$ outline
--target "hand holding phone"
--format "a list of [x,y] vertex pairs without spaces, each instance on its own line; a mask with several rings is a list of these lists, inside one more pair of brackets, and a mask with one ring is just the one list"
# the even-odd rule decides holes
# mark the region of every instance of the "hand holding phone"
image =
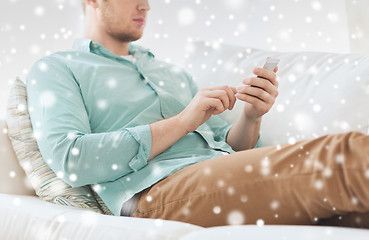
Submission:
[[[266,60],[266,61],[263,67],[265,69],[273,71],[277,66],[280,61],[280,59],[268,57]],[[258,76],[257,77],[265,79],[264,77]]]
[[[263,67],[265,69],[269,71],[255,71],[258,69],[254,69],[254,74],[258,73],[263,76],[252,77],[248,77],[241,82],[245,85],[237,88],[236,98],[249,104],[244,105],[244,111],[246,115],[250,116],[255,119],[259,118],[269,111],[273,105],[278,94],[278,83],[276,78],[276,74],[272,74],[270,71],[272,71],[276,68],[280,61],[279,59],[268,57]],[[256,78],[262,78],[259,80]],[[264,79],[269,81],[263,81]]]

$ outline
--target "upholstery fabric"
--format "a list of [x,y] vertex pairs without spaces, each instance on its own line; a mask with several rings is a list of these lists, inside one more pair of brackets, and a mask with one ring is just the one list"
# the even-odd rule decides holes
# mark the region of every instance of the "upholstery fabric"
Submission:
[[[369,108],[368,98],[369,94],[369,55],[311,52],[276,52],[226,44],[216,45],[209,42],[199,41],[193,43],[193,52],[187,60],[187,65],[199,87],[217,86],[227,84],[233,86],[241,86],[244,78],[253,76],[252,69],[256,67],[262,67],[267,57],[271,56],[280,59],[278,74],[279,88],[279,95],[272,109],[263,117],[260,136],[261,146],[268,146],[286,143],[292,144],[300,140],[311,139],[328,134],[351,131],[368,132]],[[232,124],[241,112],[244,104],[238,100],[233,110],[225,112],[219,115]]]
[[5,240],[48,240],[53,239],[66,240],[120,240],[124,239],[135,240],[168,240],[179,239],[183,236],[194,231],[201,230],[201,227],[181,222],[153,219],[146,219],[105,215],[94,212],[90,209],[83,208],[70,207],[63,205],[57,205],[43,201],[36,197],[32,196],[28,196],[5,194],[0,194],[0,239]]

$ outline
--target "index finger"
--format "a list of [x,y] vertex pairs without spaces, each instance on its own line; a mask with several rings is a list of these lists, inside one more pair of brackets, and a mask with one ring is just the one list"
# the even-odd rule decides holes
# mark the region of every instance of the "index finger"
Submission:
[[225,85],[223,86],[214,87],[213,89],[216,90],[222,89],[222,90],[226,91],[227,94],[230,101],[229,106],[229,110],[232,110],[234,105],[236,101],[236,99],[235,94],[237,93],[237,89],[236,88],[232,86]]
[[226,89],[225,90],[227,91],[230,101],[230,106],[229,110],[232,110],[235,104],[236,100],[237,100],[235,95],[237,92],[237,91],[236,87],[230,86],[226,86]]

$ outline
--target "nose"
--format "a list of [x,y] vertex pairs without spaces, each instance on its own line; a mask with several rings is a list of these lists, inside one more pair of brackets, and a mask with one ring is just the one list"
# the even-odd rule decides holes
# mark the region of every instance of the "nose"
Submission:
[[144,0],[140,1],[140,2],[138,6],[138,10],[141,11],[146,11],[146,12],[150,10],[150,6],[148,0]]

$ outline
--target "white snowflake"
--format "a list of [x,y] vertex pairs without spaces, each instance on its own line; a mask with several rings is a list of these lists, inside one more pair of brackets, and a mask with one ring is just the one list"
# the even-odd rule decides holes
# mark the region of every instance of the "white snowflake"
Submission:
[[232,210],[227,216],[227,221],[229,225],[240,225],[245,223],[245,217],[243,213],[241,211],[237,210]]
[[185,8],[180,9],[177,16],[179,24],[183,26],[186,26],[191,25],[195,22],[196,18],[196,16],[194,10],[190,8],[185,7]]
[[70,174],[69,176],[69,180],[73,182],[77,181],[77,175],[75,174]]

